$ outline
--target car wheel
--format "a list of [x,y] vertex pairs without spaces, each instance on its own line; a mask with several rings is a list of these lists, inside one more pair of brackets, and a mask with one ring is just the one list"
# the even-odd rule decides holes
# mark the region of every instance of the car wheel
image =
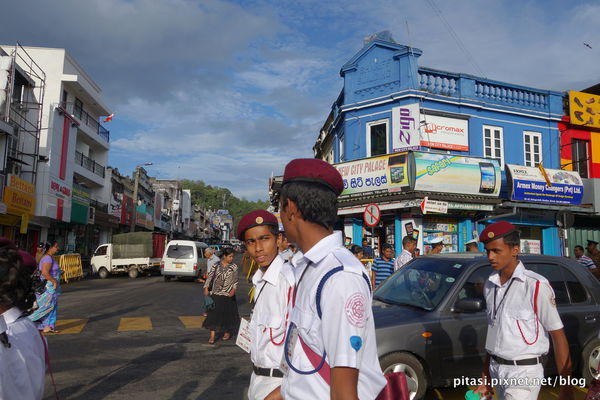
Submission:
[[135,267],[133,267],[129,269],[128,273],[129,277],[133,279],[137,278],[139,274],[139,270]]
[[596,376],[600,371],[599,363],[600,361],[600,338],[594,338],[585,346],[582,352],[582,375],[586,380],[589,385],[594,376]]
[[169,276],[164,276],[164,280],[165,282],[169,282],[171,279],[171,277]]
[[427,389],[428,383],[424,368],[420,361],[415,357],[410,354],[398,352],[386,355],[380,359],[380,364],[384,373],[399,372],[404,372],[406,377],[410,400],[418,400],[423,399]]
[[98,276],[102,279],[106,279],[109,275],[109,273],[107,269],[103,267],[98,271]]

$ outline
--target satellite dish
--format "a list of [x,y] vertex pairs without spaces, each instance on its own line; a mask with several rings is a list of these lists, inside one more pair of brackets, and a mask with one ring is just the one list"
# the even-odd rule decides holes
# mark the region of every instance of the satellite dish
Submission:
[[558,227],[564,229],[568,229],[572,227],[574,223],[574,216],[570,211],[566,210],[561,210],[563,211],[559,211],[556,215],[556,222]]

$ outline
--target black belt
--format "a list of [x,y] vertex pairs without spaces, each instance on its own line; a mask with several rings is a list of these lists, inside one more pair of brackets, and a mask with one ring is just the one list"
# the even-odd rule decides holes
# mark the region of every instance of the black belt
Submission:
[[274,377],[281,378],[284,376],[283,372],[278,369],[271,369],[258,367],[254,365],[253,366],[253,370],[255,374],[261,376]]
[[490,355],[491,358],[499,364],[506,365],[520,365],[518,366],[535,365],[541,363],[543,364],[545,360],[545,356],[536,357],[527,359],[515,360],[508,360],[494,355]]

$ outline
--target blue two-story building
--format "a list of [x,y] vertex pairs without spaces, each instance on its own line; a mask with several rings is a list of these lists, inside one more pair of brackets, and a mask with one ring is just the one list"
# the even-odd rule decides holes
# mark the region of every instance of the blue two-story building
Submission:
[[[561,255],[561,241],[556,223],[558,212],[566,208],[578,211],[582,209],[567,202],[552,204],[527,197],[527,188],[517,195],[516,183],[525,176],[535,174],[541,162],[546,170],[560,170],[560,139],[557,125],[563,114],[563,93],[526,87],[461,73],[453,73],[419,66],[420,50],[377,37],[368,41],[340,70],[344,85],[321,131],[314,148],[315,156],[336,165],[344,177],[347,187],[340,199],[340,215],[344,217],[345,233],[357,244],[364,237],[373,238],[376,243],[394,243],[397,254],[401,249],[401,238],[407,234],[417,237],[422,254],[428,250],[430,241],[439,236],[443,237],[446,251],[464,251],[465,244],[494,219],[510,220],[521,228],[525,251]],[[375,203],[380,210],[380,220],[374,228],[366,227],[363,216],[365,205]],[[547,196],[562,197],[553,192]]]

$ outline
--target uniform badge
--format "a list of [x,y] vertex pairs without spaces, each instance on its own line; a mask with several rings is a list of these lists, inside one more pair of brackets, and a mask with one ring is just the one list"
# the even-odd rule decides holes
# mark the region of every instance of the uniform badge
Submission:
[[356,292],[349,297],[346,302],[345,307],[345,312],[349,323],[360,328],[364,328],[366,321],[366,300],[365,295],[359,292]]
[[552,306],[556,307],[556,303],[555,296],[551,296],[550,298],[550,302]]
[[262,224],[264,221],[263,217],[259,216],[258,216],[255,221],[258,224]]
[[494,232],[490,232],[489,231],[488,236],[490,239],[494,237],[495,236]]
[[354,350],[358,352],[362,346],[362,340],[360,336],[351,336],[350,338],[350,342],[351,346]]

